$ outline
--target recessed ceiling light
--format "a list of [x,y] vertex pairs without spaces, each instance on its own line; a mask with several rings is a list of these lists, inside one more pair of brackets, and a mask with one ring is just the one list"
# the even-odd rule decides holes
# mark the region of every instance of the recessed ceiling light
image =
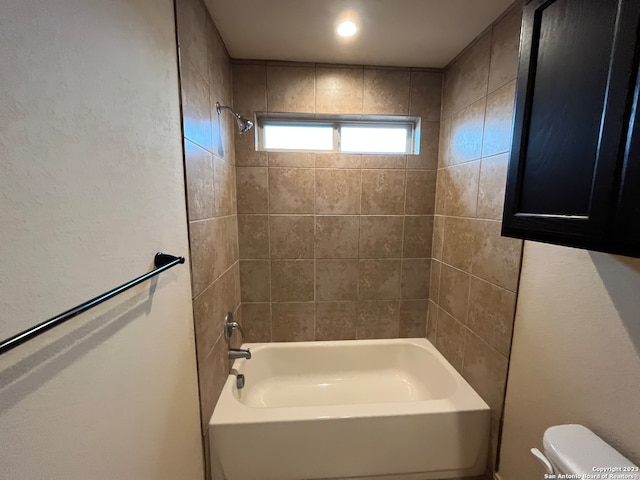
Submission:
[[339,36],[345,37],[349,37],[355,35],[358,29],[355,23],[351,21],[344,21],[338,25],[336,31]]

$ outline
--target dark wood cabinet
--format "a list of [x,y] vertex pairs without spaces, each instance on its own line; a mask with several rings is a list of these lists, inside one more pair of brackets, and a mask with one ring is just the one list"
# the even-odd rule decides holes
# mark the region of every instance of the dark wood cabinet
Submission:
[[640,114],[639,110],[640,92],[640,69],[638,69],[635,84],[635,88],[631,106],[631,112],[627,136],[624,143],[624,151],[622,159],[619,195],[617,201],[613,238],[617,241],[618,252],[640,257]]
[[635,256],[640,256],[640,119],[635,107],[638,99],[638,29],[640,17],[640,0],[533,0],[525,6],[523,14],[512,148],[507,183],[502,235]]

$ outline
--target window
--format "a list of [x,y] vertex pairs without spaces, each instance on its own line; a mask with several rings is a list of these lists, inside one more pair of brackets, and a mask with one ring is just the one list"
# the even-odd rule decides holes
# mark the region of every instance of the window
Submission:
[[257,146],[259,150],[274,151],[302,151],[389,154],[419,154],[420,117],[372,116],[344,116],[279,114],[257,114]]
[[370,125],[359,126],[343,125],[340,129],[340,151],[352,153],[356,152],[365,153],[395,153],[402,154],[407,153],[407,146],[412,133],[409,126],[380,126],[372,124]]
[[263,132],[264,148],[267,150],[304,150],[331,151],[333,148],[333,125],[310,124],[290,124],[268,123],[263,126]]

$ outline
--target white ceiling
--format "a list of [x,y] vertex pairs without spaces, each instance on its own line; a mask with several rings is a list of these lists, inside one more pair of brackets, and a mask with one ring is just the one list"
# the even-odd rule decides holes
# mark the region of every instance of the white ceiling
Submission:
[[[468,44],[500,15],[514,0],[205,0],[217,27],[233,58],[329,63],[426,67],[443,68]],[[335,34],[335,23],[342,13],[350,10],[359,17],[360,30],[356,38],[348,42],[338,40]]]

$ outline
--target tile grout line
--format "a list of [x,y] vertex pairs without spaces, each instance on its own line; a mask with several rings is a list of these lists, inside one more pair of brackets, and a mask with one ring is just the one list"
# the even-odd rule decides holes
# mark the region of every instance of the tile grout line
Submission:
[[361,114],[364,114],[365,108],[366,91],[365,70],[363,66],[362,71],[362,107]]
[[403,276],[405,260],[404,256],[405,250],[404,248],[407,211],[408,179],[408,173],[407,169],[408,163],[408,155],[405,159],[404,186],[403,218],[402,220],[401,247],[400,255],[401,259],[400,264],[400,279],[398,309],[398,316],[397,321],[398,331],[397,335],[400,336],[400,320],[401,316],[400,312],[402,303],[403,293]]
[[[314,303],[313,308],[313,329],[312,334],[314,342],[316,339],[316,331],[317,327],[316,314],[317,288],[317,258],[315,246],[317,214],[317,178],[315,166],[317,158],[314,153],[313,187],[313,242],[312,246],[313,250],[313,299]],[[317,72],[314,66],[314,90],[315,88],[316,74]],[[317,96],[317,91],[315,91],[315,95]]]
[[412,71],[410,68],[407,72],[409,76],[409,82],[407,95],[406,114],[408,116],[410,115],[412,103],[411,98],[412,89],[413,85],[413,76]]
[[[314,154],[314,197],[313,201],[314,205],[313,226],[313,255],[314,265],[313,284],[314,302],[313,311],[314,319],[313,336],[314,340],[317,340],[317,265],[317,251],[316,247],[317,243],[317,188],[316,184],[317,180],[317,163],[318,159],[316,154]],[[316,112],[317,110],[317,90],[316,92]],[[317,78],[317,67],[315,67],[316,76]]]
[[[269,300],[269,318],[270,338],[269,342],[273,342],[273,311],[272,304],[273,306],[272,289],[272,266],[271,243],[271,188],[269,164],[269,152],[266,156],[267,158],[267,222],[268,252]],[[267,73],[265,64],[265,83]],[[268,88],[266,88],[266,95],[268,100]]]
[[[364,172],[362,168],[362,155],[360,155],[360,181],[359,204],[358,226],[357,247],[358,274],[356,298],[358,302],[356,316],[356,329],[355,336],[357,340],[359,338],[360,322],[361,282],[361,258],[360,243],[361,233],[362,205],[364,178]],[[363,73],[363,109],[364,107],[364,71]]]
[[317,64],[314,64],[313,68],[314,88],[314,113],[317,113],[317,98],[318,94],[317,85]]

